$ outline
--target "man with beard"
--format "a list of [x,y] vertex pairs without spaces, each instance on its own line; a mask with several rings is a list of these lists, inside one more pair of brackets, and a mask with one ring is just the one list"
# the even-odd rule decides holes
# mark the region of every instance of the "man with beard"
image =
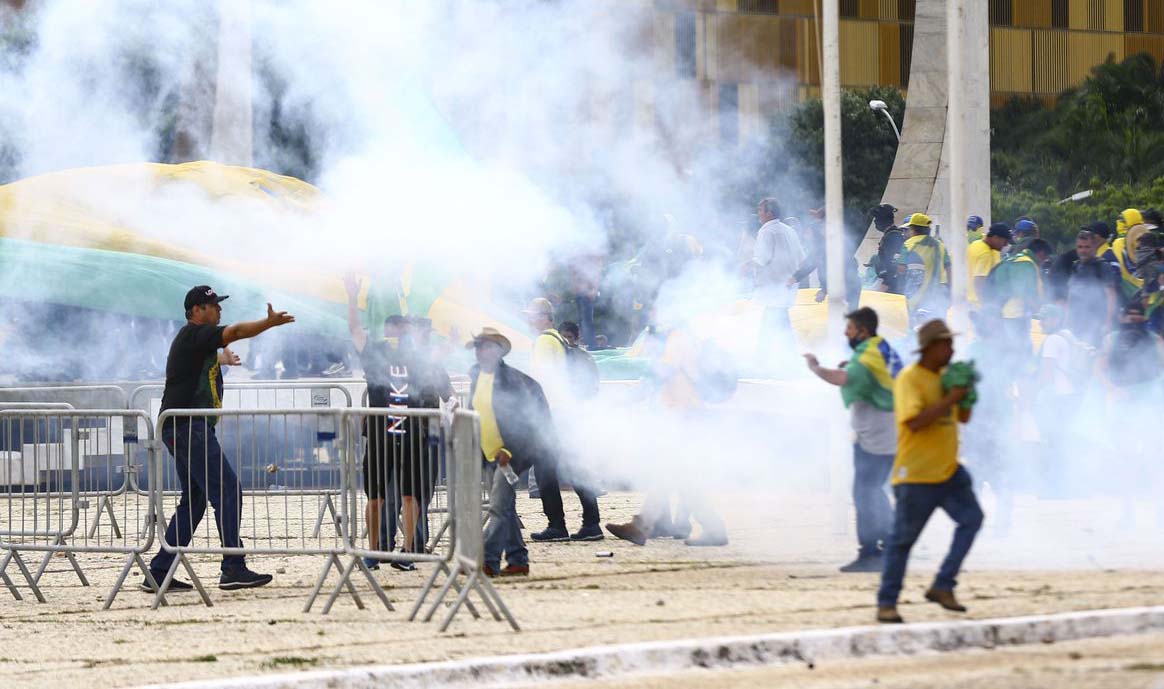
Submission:
[[823,368],[814,354],[804,354],[809,369],[822,380],[840,387],[844,404],[850,410],[852,426],[856,437],[853,447],[854,479],[852,492],[855,507],[859,550],[856,560],[840,568],[842,572],[874,572],[882,569],[882,544],[888,541],[893,515],[886,489],[886,484],[894,460],[897,438],[893,412],[893,380],[902,368],[901,360],[887,341],[877,335],[878,317],[874,309],[863,307],[848,314],[845,334],[853,351],[852,359],[835,369]]

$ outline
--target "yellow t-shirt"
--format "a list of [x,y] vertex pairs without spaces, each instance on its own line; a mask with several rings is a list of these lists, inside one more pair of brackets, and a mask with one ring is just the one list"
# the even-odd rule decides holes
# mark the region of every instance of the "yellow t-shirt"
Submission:
[[957,428],[958,406],[954,405],[947,417],[941,418],[920,431],[912,432],[905,422],[915,417],[924,409],[944,398],[940,375],[915,363],[901,371],[894,382],[894,410],[898,433],[897,450],[892,472],[892,483],[940,483],[949,479],[957,470],[958,437]]
[[675,330],[668,336],[659,362],[669,376],[660,391],[660,402],[664,407],[674,409],[690,409],[702,406],[701,398],[693,378],[697,365],[698,348],[694,338],[685,329],[680,328]]
[[532,358],[532,367],[536,378],[538,372],[552,367],[563,368],[566,360],[566,350],[559,339],[560,335],[557,330],[551,329],[540,334],[534,342]]
[[969,269],[969,279],[967,287],[967,297],[970,304],[975,307],[980,306],[980,299],[976,292],[975,278],[982,278],[988,276],[991,271],[1001,260],[1001,252],[994,250],[984,240],[980,239],[968,245],[967,254]]
[[481,450],[488,461],[494,461],[504,444],[492,405],[495,374],[483,372],[479,374],[472,401],[473,408],[478,414],[480,419],[481,441]]

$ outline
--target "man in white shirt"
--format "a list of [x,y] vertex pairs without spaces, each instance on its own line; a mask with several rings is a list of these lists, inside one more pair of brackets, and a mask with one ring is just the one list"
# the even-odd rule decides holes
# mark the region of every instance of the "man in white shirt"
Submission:
[[806,258],[806,253],[795,231],[779,220],[780,208],[777,199],[765,198],[757,205],[757,215],[761,223],[749,265],[754,276],[756,298],[764,308],[761,330],[761,343],[767,343],[776,340],[786,348],[792,345],[791,325],[789,317],[789,308],[794,305],[797,291],[797,282],[794,276]]

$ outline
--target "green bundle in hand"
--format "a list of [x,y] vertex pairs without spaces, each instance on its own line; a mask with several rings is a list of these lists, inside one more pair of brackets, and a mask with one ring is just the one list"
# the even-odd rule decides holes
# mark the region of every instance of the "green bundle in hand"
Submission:
[[968,387],[968,393],[959,404],[960,408],[970,410],[977,401],[976,383],[982,378],[977,371],[973,360],[952,362],[943,373],[941,379],[943,390],[947,392],[953,387]]

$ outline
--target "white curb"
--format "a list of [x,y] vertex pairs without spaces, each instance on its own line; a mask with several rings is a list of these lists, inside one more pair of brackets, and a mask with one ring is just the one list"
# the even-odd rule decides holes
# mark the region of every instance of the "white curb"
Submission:
[[416,688],[481,689],[549,681],[667,673],[699,668],[728,669],[866,657],[977,649],[1164,631],[1164,606],[1092,611],[975,621],[814,630],[761,635],[638,643],[587,648],[549,653],[490,657],[453,661],[189,682],[148,687],[142,689],[382,689],[386,687]]

